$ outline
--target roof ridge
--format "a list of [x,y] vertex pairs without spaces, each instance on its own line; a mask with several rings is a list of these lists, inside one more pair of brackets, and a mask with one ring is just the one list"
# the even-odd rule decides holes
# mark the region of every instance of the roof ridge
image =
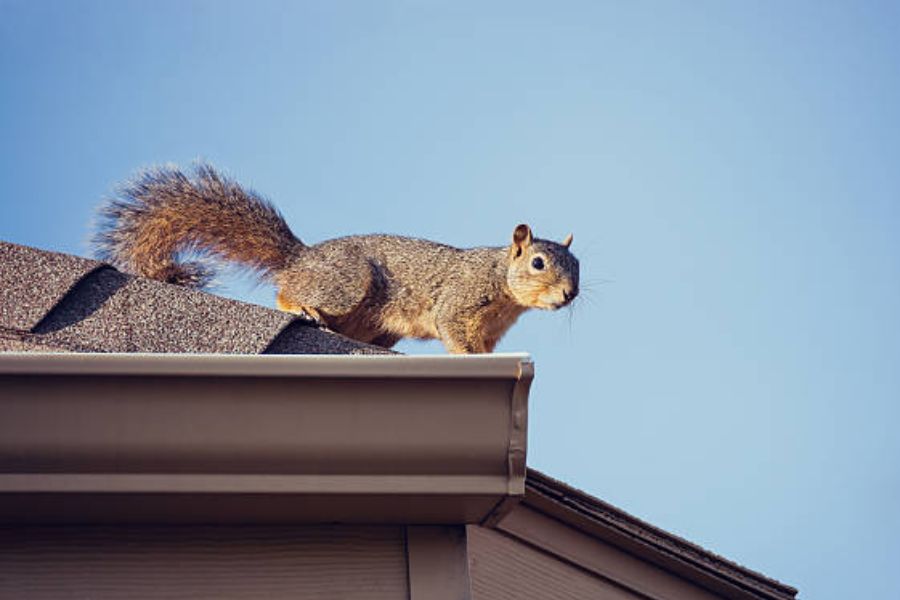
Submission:
[[187,352],[237,354],[382,354],[390,350],[363,343],[311,325],[307,319],[275,309],[228,298],[200,290],[178,286],[122,272],[105,263],[66,254],[0,241],[0,327],[33,335],[16,339],[22,344],[6,344],[19,350],[21,346],[54,347],[79,352]]

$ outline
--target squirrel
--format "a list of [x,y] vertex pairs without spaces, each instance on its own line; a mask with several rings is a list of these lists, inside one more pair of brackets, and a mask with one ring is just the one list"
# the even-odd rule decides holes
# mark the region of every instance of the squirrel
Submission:
[[509,246],[462,249],[421,239],[389,235],[360,235],[337,238],[306,246],[293,233],[278,210],[271,203],[205,164],[198,164],[190,175],[171,165],[142,172],[100,209],[101,224],[93,240],[100,258],[125,271],[166,282],[200,288],[208,285],[214,274],[207,262],[178,262],[179,252],[192,252],[249,267],[277,286],[276,305],[281,310],[308,316],[332,330],[359,341],[389,348],[403,338],[440,339],[450,353],[489,353],[522,313],[530,308],[558,309],[571,303],[579,293],[579,262],[569,250],[572,234],[560,243],[536,238],[527,224],[516,225]]

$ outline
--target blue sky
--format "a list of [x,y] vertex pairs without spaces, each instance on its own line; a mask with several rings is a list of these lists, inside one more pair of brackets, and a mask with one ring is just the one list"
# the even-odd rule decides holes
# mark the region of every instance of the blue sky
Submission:
[[[900,416],[900,74],[900,4],[884,2],[255,2],[54,2],[0,0],[0,239],[85,255],[93,209],[116,183],[144,165],[207,159],[276,202],[303,241],[310,243],[349,233],[388,232],[425,237],[461,246],[506,244],[516,223],[529,222],[538,236],[560,239],[571,230],[586,289],[573,312],[526,314],[498,347],[500,351],[529,350],[537,361],[530,420],[529,464],[728,557],[800,588],[802,599],[900,598],[900,444],[896,431]],[[223,293],[272,306],[272,290],[236,279]],[[398,348],[407,352],[441,352],[436,343],[405,342]]]

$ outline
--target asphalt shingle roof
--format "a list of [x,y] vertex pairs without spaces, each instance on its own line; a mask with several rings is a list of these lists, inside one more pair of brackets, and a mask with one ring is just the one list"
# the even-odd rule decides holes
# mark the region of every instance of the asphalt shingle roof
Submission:
[[290,314],[120,272],[101,262],[0,241],[0,351],[141,352],[256,354],[372,354],[388,352],[318,328]]

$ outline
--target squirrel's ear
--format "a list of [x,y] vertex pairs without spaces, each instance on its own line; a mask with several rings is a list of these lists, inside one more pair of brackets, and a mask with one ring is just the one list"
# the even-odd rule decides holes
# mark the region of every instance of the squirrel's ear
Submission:
[[519,248],[526,248],[532,244],[532,233],[530,227],[525,224],[520,224],[515,229],[513,233],[513,245]]
[[566,237],[562,242],[561,245],[566,248],[569,248],[573,240],[573,234],[569,233]]

